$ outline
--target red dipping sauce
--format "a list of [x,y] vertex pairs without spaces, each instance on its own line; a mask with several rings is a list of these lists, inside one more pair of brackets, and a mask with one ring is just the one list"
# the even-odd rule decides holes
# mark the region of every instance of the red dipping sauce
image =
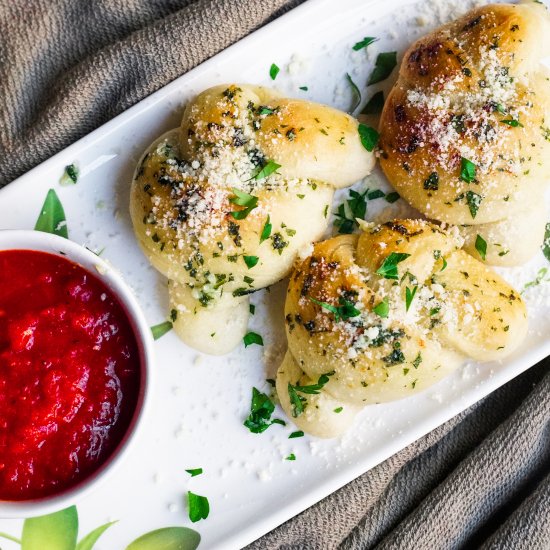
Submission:
[[120,303],[107,286],[96,277],[78,265],[58,256],[42,252],[18,250],[0,251],[0,500],[29,500],[58,493],[77,484],[103,465],[123,438],[130,424],[137,405],[140,386],[140,361],[137,342],[128,318]]

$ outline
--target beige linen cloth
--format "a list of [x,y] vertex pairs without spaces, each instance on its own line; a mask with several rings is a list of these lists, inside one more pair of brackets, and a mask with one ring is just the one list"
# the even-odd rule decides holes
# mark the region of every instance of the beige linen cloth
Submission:
[[[545,360],[454,419],[251,545],[255,549],[358,549],[362,548],[411,549],[484,548],[550,550],[550,385],[549,362]],[[298,0],[0,0],[0,187],[105,122],[185,72],[301,2]]]

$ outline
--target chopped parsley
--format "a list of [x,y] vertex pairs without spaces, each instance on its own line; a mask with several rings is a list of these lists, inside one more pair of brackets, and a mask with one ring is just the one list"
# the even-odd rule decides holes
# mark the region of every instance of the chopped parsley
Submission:
[[417,369],[422,362],[422,357],[420,351],[412,364],[415,369]]
[[403,353],[400,348],[399,342],[396,342],[392,351],[390,354],[382,358],[384,362],[391,366],[401,364],[405,361],[405,357]]
[[[352,233],[354,228],[358,225],[357,219],[365,219],[367,208],[368,188],[364,193],[360,193],[351,189],[349,192],[349,200],[339,206],[338,210],[335,214],[336,218],[335,222],[335,226],[339,228],[339,233],[344,234],[348,234]],[[348,218],[346,214],[346,202],[352,217]]]
[[299,393],[313,395],[318,395],[322,389],[329,381],[329,377],[335,374],[335,371],[320,375],[317,384],[302,386],[298,384],[294,385],[288,382],[288,392],[292,409],[292,415],[295,419],[302,414],[307,404],[307,399],[304,397],[297,394]]
[[268,177],[272,174],[276,172],[281,166],[272,160],[268,160],[254,176],[253,179],[257,180],[264,179]]
[[439,188],[439,176],[437,172],[433,172],[428,175],[428,176],[424,182],[423,187],[426,190],[438,190]]
[[234,219],[240,220],[245,219],[250,213],[253,209],[257,207],[258,202],[258,198],[254,196],[244,192],[236,188],[232,188],[232,192],[236,195],[229,198],[229,202],[238,206],[244,207],[243,210],[229,212]]
[[249,311],[251,315],[253,315],[255,314],[256,306],[253,304],[249,304]]
[[351,113],[353,113],[361,103],[362,97],[361,93],[358,87],[353,80],[349,73],[346,73],[346,78],[351,88],[352,94],[352,104],[349,111]]
[[274,63],[270,66],[269,74],[272,80],[275,80],[280,71],[280,68]]
[[522,127],[523,129],[523,124],[520,123],[519,120],[511,118],[510,119],[506,119],[500,120],[501,123],[513,127]]
[[472,191],[468,191],[465,195],[467,204],[469,208],[472,218],[475,218],[479,209],[482,200],[482,196]]
[[358,51],[364,48],[366,48],[371,44],[377,41],[378,39],[374,37],[366,37],[360,41],[354,44],[355,45],[351,48],[355,51]]
[[334,413],[338,414],[342,412],[343,411],[343,407],[340,406],[333,410]]
[[335,320],[337,323],[341,320],[345,321],[351,318],[359,316],[361,313],[354,305],[353,303],[348,301],[344,297],[340,296],[339,299],[339,306],[334,306],[325,302],[319,301],[309,296],[309,300],[334,314]]
[[360,123],[358,127],[358,131],[362,145],[367,151],[372,152],[375,148],[378,143],[380,137],[378,132],[373,128],[362,123]]
[[79,171],[75,164],[70,164],[65,167],[63,175],[60,180],[60,184],[65,186],[66,185],[73,185],[77,183],[79,174]]
[[203,469],[201,468],[198,468],[194,469],[186,469],[185,471],[191,475],[191,477],[194,477],[202,474],[203,473]]
[[308,86],[303,86],[299,87],[300,90],[304,91],[308,91]]
[[271,115],[275,113],[275,110],[269,107],[264,106],[260,106],[262,107],[259,107],[259,115]]
[[244,255],[243,257],[244,261],[248,268],[249,269],[250,269],[257,265],[258,261],[259,261],[259,257],[255,256],[248,256]]
[[302,437],[304,436],[304,432],[300,430],[301,431],[296,431],[291,433],[288,438],[290,439]]
[[208,517],[210,509],[209,503],[206,497],[195,494],[188,490],[188,496],[189,518],[193,523],[197,522]]
[[481,258],[484,262],[486,260],[487,246],[487,242],[478,234],[477,234],[475,243],[475,247]]
[[398,270],[397,265],[401,262],[408,258],[411,254],[403,253],[398,253],[392,252],[385,258],[381,265],[376,272],[378,274],[387,279],[398,279]]
[[378,189],[376,189],[374,190],[369,192],[367,196],[368,200],[374,200],[379,198],[383,198],[385,195],[385,194],[382,190]]
[[460,178],[467,183],[471,183],[476,181],[476,166],[473,162],[463,157],[461,159],[461,167]]
[[[367,208],[368,188],[364,193],[360,193],[351,189],[349,192],[349,199],[340,205],[335,215],[336,219],[334,225],[338,228],[338,232],[342,234],[351,234],[356,226],[358,225],[357,219],[365,219]],[[351,214],[351,218],[347,216],[346,203]]]
[[286,457],[285,460],[291,461],[295,461],[296,459],[296,457],[294,453],[292,453]]
[[280,255],[282,255],[283,249],[288,246],[289,242],[285,241],[281,233],[280,232],[276,232],[271,236],[272,244],[272,248],[277,251]]
[[386,52],[382,53],[379,53],[375,62],[375,66],[368,80],[367,85],[375,84],[388,78],[397,64],[397,52]]
[[408,311],[410,307],[418,289],[418,286],[414,286],[412,289],[408,287],[406,287],[406,311]]
[[398,199],[399,201],[400,195],[396,192],[391,192],[387,194],[386,193],[385,199],[389,204],[396,202]]
[[282,422],[277,419],[270,419],[275,409],[275,406],[271,399],[265,394],[259,391],[256,387],[252,387],[252,394],[250,414],[243,424],[253,433],[257,434],[262,433],[266,430],[273,424],[279,424]]
[[384,103],[384,95],[383,91],[379,91],[370,98],[365,106],[361,112],[361,114],[368,115],[375,115],[381,113],[383,109]]
[[447,266],[448,265],[446,260],[445,257],[443,257],[440,250],[434,250],[434,252],[433,254],[436,261],[441,259],[443,264],[440,270],[440,272],[445,270]]
[[544,239],[543,243],[542,248],[543,253],[546,259],[550,261],[550,223],[547,223],[546,225]]
[[384,318],[388,317],[389,311],[389,302],[387,297],[385,297],[382,301],[377,304],[373,309],[374,313],[376,313],[379,317]]
[[270,222],[270,217],[269,214],[262,230],[262,232],[260,236],[260,244],[269,238],[271,234],[272,229],[272,225]]
[[151,327],[151,330],[154,340],[158,340],[172,329],[173,325],[171,321],[166,321]]
[[254,332],[249,332],[243,337],[243,341],[246,348],[247,347],[254,344],[258,345],[263,346],[264,344],[262,336]]
[[540,269],[539,270],[536,277],[533,281],[527,282],[524,286],[523,291],[529,288],[540,285],[541,283],[550,281],[550,277],[547,277],[548,273],[548,268],[544,267]]

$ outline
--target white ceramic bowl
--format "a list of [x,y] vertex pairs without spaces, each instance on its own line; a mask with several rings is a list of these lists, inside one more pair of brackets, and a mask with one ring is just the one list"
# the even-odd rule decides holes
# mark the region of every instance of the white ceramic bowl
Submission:
[[131,290],[112,266],[87,249],[69,240],[48,233],[26,230],[0,230],[0,250],[32,250],[45,252],[64,257],[78,264],[98,278],[109,288],[118,299],[127,315],[136,338],[139,350],[141,383],[135,412],[124,437],[106,461],[93,473],[72,487],[50,496],[31,500],[19,501],[0,501],[0,518],[19,518],[36,516],[50,513],[62,509],[75,503],[93,490],[110,476],[128,453],[138,435],[148,404],[151,391],[151,377],[153,357],[153,341],[150,329]]

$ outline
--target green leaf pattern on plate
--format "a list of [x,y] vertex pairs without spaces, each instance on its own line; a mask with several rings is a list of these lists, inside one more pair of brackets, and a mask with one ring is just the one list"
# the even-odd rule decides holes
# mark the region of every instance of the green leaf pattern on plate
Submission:
[[78,529],[78,514],[75,506],[70,507],[52,514],[26,519],[23,525],[23,531],[21,541],[21,546],[22,550],[75,550],[77,541]]
[[[102,525],[93,530],[77,544],[78,532],[78,514],[76,506],[72,506],[51,514],[27,519],[24,522],[21,540],[9,534],[0,533],[0,537],[22,545],[20,550],[92,550],[98,540],[108,528],[118,522],[114,521]],[[128,545],[126,550],[194,550],[199,546],[201,538],[199,533],[186,527],[166,527],[149,532],[141,536]]]
[[148,533],[140,537],[130,544],[126,550],[194,550],[199,546],[200,540],[200,535],[196,531],[183,527],[169,527],[156,530]]

